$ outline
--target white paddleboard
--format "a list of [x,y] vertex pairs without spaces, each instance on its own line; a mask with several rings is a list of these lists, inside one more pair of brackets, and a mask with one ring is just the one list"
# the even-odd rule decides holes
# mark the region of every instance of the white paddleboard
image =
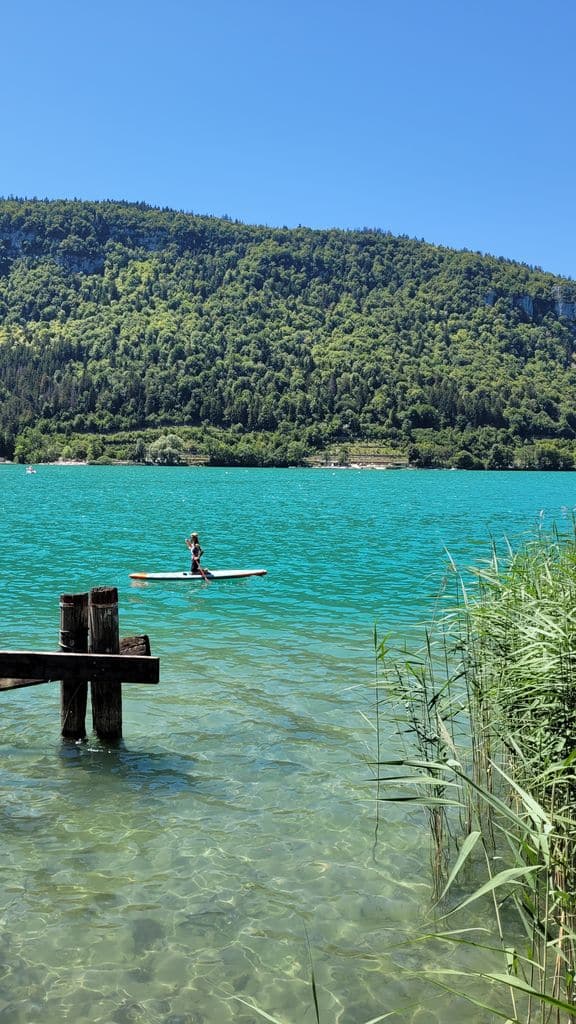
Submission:
[[151,580],[168,581],[204,582],[214,580],[237,579],[255,576],[265,576],[268,570],[262,569],[232,570],[206,570],[201,574],[186,572],[135,572],[129,574],[131,579],[145,581]]

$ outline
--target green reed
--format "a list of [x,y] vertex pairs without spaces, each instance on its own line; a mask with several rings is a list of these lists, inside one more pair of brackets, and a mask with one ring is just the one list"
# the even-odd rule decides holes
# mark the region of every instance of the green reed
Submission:
[[[429,817],[437,913],[450,916],[486,897],[491,903],[497,940],[489,945],[491,957],[499,949],[503,969],[473,972],[490,984],[505,984],[510,997],[510,1012],[492,1011],[510,1021],[575,1022],[576,912],[576,538],[573,528],[569,535],[540,532],[516,553],[508,547],[501,557],[493,544],[488,561],[462,575],[451,561],[445,582],[453,581],[451,606],[427,632],[420,652],[395,651],[376,637],[379,717],[392,719],[404,743],[405,756],[390,762],[378,758],[378,797],[385,800],[412,799],[424,803]],[[433,931],[435,939],[483,947],[462,930]],[[471,890],[450,908],[456,883]],[[479,884],[466,883],[471,871],[483,876]],[[435,978],[446,988],[447,973],[440,969]]]

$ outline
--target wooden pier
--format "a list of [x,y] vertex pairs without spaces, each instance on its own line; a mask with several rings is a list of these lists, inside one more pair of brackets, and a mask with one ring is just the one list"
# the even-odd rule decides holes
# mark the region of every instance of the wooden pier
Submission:
[[59,652],[25,651],[0,651],[0,692],[58,681],[61,687],[60,714],[61,736],[76,741],[86,739],[85,723],[88,689],[90,683],[93,728],[99,738],[106,742],[114,742],[122,738],[122,683],[157,684],[159,680],[159,659],[151,657],[149,639],[146,635],[119,639],[118,592],[114,587],[95,587],[87,594],[63,594],[60,599],[60,619]]

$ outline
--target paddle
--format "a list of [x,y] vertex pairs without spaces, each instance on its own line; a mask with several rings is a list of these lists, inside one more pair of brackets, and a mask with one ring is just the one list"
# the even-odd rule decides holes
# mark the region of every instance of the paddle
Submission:
[[198,569],[203,578],[208,585],[211,581],[210,578],[204,569],[198,564]]

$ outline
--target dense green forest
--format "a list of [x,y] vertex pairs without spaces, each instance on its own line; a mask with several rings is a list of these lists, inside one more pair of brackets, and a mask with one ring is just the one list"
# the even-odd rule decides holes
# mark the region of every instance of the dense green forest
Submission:
[[0,199],[0,457],[37,462],[61,457],[169,462],[204,456],[214,463],[297,465],[316,452],[352,453],[361,449],[402,453],[419,466],[573,468],[576,454],[575,363],[576,283],[521,264],[468,251],[456,251],[370,229],[354,231],[270,228],[128,203]]

